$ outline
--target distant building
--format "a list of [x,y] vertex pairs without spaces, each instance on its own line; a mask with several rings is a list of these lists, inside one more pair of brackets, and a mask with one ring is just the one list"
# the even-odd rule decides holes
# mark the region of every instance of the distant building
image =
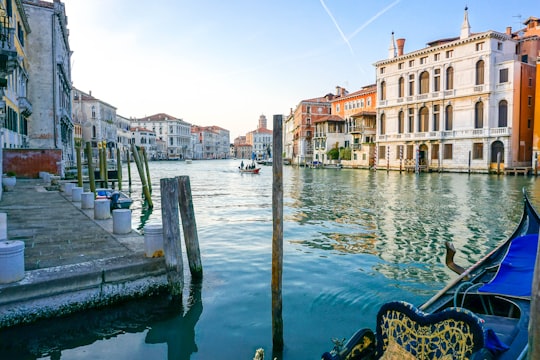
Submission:
[[97,159],[98,155],[98,149],[105,144],[107,151],[107,158],[112,159],[116,158],[117,139],[117,122],[116,107],[94,97],[91,92],[86,93],[73,87],[73,104],[72,114],[76,124],[80,125],[82,129],[82,138],[84,143],[90,142],[92,147],[93,157]]
[[535,66],[538,53],[538,19],[530,18],[522,34],[512,33],[509,27],[505,33],[493,31],[471,33],[466,9],[459,37],[432,41],[426,48],[407,53],[403,51],[405,39],[398,39],[395,43],[392,35],[388,59],[376,61],[377,107],[377,133],[376,166],[397,169],[403,166],[444,171],[463,171],[486,172],[507,167],[530,166],[532,157]]
[[126,152],[132,150],[130,149],[132,136],[131,127],[131,120],[125,117],[121,116],[117,114],[115,123],[117,130],[117,146],[121,151],[121,160],[127,160]]
[[234,157],[241,159],[249,159],[251,158],[252,150],[253,150],[252,145],[246,142],[246,136],[238,136],[234,141]]
[[343,139],[343,147],[351,149],[351,156],[350,160],[341,160],[342,165],[346,167],[361,168],[369,168],[373,165],[374,161],[376,126],[376,85],[367,85],[360,90],[337,97],[332,100],[332,114],[340,117],[345,120],[345,129],[346,135]]
[[[288,149],[288,156],[291,156],[291,161],[293,164],[304,165],[312,162],[314,156],[313,139],[315,128],[313,123],[331,114],[331,101],[335,96],[330,93],[322,97],[302,100],[296,107],[286,120],[285,129],[292,132],[292,152]],[[285,139],[291,135],[284,135]],[[285,144],[288,148],[291,144]]]
[[157,150],[156,139],[156,133],[153,131],[145,128],[139,127],[133,127],[129,130],[131,131],[132,142],[139,148],[143,148],[145,149],[148,160],[155,159]]
[[258,122],[258,127],[257,129],[246,134],[246,142],[251,145],[252,149],[252,156],[256,159],[265,159],[272,158],[272,154],[273,134],[272,130],[266,128],[267,124],[267,120],[265,115],[260,115]]
[[[10,19],[18,38],[28,30],[28,24],[31,30],[31,35],[27,37],[27,44],[19,42],[19,46],[24,48],[27,55],[28,90],[28,98],[32,105],[26,107],[26,116],[22,110],[23,119],[23,127],[26,126],[26,117],[31,113],[31,120],[27,122],[28,129],[28,147],[43,149],[61,149],[63,162],[67,165],[74,163],[74,125],[72,120],[71,73],[71,52],[69,44],[69,34],[64,4],[58,0],[52,2],[30,0],[22,2],[27,15],[28,23],[23,17]],[[14,3],[19,10],[21,1],[7,1],[6,13],[9,17]]]
[[192,158],[191,125],[183,120],[164,113],[159,113],[154,115],[138,119],[132,120],[132,125],[149,129],[156,133],[157,140],[165,141],[167,147],[166,154],[160,154],[160,158],[165,158],[171,160],[182,160],[186,158]]
[[193,145],[193,151],[194,159],[223,159],[229,157],[230,135],[230,131],[216,126],[201,126],[193,125],[191,129],[194,142]]

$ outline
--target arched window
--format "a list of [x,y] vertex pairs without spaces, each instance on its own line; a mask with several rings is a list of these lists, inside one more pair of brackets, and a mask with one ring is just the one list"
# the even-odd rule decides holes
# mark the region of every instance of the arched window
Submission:
[[483,103],[480,101],[475,104],[475,122],[474,127],[478,129],[483,127],[483,116],[484,118],[483,111]]
[[400,111],[398,115],[398,133],[400,134],[404,132],[404,112],[402,111]]
[[380,134],[383,135],[385,134],[385,129],[386,125],[385,124],[385,115],[383,112],[380,117]]
[[419,79],[420,83],[419,94],[425,94],[429,92],[429,73],[426,71],[425,71],[421,73]]
[[479,60],[476,64],[476,85],[480,85],[484,84],[484,62],[483,60]]
[[400,77],[398,83],[398,97],[400,98],[404,97],[404,82],[405,82],[403,77]]
[[453,110],[452,105],[448,105],[445,109],[445,130],[452,130],[453,128]]
[[491,162],[494,163],[500,161],[500,163],[504,163],[504,144],[500,141],[496,141],[492,143],[491,150]]
[[429,112],[427,107],[422,107],[419,112],[418,119],[419,120],[418,127],[418,131],[421,132],[426,132],[428,131],[429,117]]
[[508,105],[506,100],[502,100],[499,102],[498,113],[498,127],[507,127],[508,109]]
[[451,90],[454,88],[453,83],[454,75],[454,71],[452,67],[448,67],[446,70],[446,90]]
[[94,124],[92,127],[92,138],[94,138],[94,140],[97,136],[96,131],[96,127]]
[[382,81],[380,85],[380,100],[386,100],[386,82],[384,81]]

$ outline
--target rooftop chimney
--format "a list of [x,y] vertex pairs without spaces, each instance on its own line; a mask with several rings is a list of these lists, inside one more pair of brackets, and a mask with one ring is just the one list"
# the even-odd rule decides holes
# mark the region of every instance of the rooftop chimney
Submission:
[[507,27],[506,28],[506,34],[510,36],[512,35],[512,28],[513,27],[509,26]]
[[405,40],[404,38],[401,38],[396,40],[397,46],[397,56],[402,56],[404,52],[404,48]]

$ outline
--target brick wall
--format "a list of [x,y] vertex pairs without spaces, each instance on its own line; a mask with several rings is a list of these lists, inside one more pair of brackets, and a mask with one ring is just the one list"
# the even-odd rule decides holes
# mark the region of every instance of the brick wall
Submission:
[[62,153],[60,149],[3,149],[2,153],[3,163],[3,173],[10,171],[15,172],[16,176],[20,178],[38,178],[40,170],[48,173],[59,175],[61,167],[60,163],[62,159]]

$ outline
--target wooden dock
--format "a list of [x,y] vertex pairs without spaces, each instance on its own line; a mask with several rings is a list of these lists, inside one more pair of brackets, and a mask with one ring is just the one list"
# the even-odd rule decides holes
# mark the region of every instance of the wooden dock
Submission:
[[521,174],[525,176],[528,175],[531,170],[532,170],[531,167],[513,167],[511,168],[505,168],[504,170],[504,174],[507,175],[514,175],[516,176]]

